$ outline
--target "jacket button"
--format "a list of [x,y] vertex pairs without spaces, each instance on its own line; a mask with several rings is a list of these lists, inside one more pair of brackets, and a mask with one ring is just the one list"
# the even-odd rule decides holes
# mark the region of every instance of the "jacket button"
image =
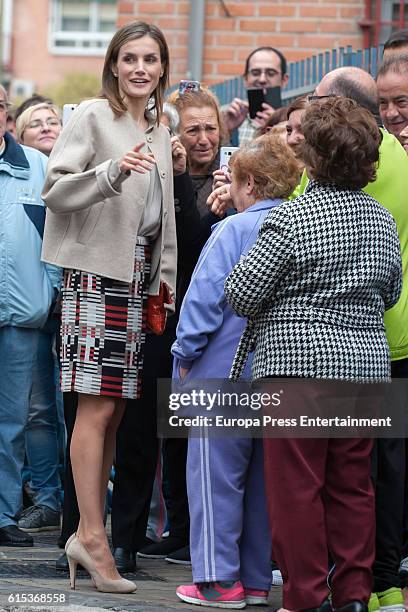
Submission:
[[177,213],[181,211],[181,207],[179,206],[175,206],[175,212]]
[[178,198],[175,198],[174,200],[174,204],[177,205],[180,203]]
[[153,140],[151,136],[147,136],[146,141],[147,139],[147,142],[151,143]]
[[162,177],[160,178],[165,178],[166,174],[165,171],[161,171],[160,175]]

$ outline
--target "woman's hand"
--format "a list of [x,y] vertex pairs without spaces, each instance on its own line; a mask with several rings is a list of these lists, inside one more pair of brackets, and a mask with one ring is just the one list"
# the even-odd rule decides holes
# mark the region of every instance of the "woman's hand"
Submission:
[[213,180],[212,189],[213,191],[220,187],[230,183],[231,182],[230,177],[230,173],[225,171],[221,169],[218,169],[213,172]]
[[172,151],[173,165],[173,169],[174,175],[178,175],[186,173],[187,163],[187,154],[185,149],[180,140],[176,135],[171,138]]
[[179,373],[181,381],[183,381],[187,374],[188,374],[189,370],[188,368],[179,367]]
[[212,192],[208,198],[206,203],[212,212],[218,216],[223,217],[227,209],[233,207],[233,203],[230,194],[230,184],[224,184],[219,187]]
[[156,163],[153,155],[141,153],[141,149],[145,146],[146,142],[141,142],[135,146],[132,150],[128,151],[119,161],[119,168],[122,173],[128,173],[132,171],[142,174],[145,174],[151,171]]

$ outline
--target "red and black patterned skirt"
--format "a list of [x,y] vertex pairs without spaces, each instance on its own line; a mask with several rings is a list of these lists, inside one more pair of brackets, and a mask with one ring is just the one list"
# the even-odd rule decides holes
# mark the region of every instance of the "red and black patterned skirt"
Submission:
[[75,391],[79,393],[133,399],[139,398],[140,394],[146,326],[147,294],[150,270],[150,246],[136,245],[133,281],[130,284],[82,271],[65,269],[62,293],[61,337],[61,387],[63,392]]

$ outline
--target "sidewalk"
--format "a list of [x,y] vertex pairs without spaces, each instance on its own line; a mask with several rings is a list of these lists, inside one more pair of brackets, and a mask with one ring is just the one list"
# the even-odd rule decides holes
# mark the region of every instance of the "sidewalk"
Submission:
[[[87,575],[78,573],[76,591],[71,591],[69,587],[68,575],[55,570],[55,561],[62,552],[56,545],[58,532],[34,534],[35,546],[31,548],[0,548],[0,612],[20,612],[24,611],[37,612],[48,610],[56,612],[101,612],[105,610],[145,612],[168,612],[184,610],[207,611],[215,609],[204,606],[193,606],[180,602],[175,594],[176,587],[180,584],[191,582],[191,572],[189,567],[173,564],[160,560],[138,559],[138,572],[125,575],[137,583],[138,589],[133,595],[117,595],[98,593],[93,587]],[[31,594],[31,601],[36,593],[36,602],[43,595],[43,601],[52,601],[57,603],[50,605],[37,603],[30,606],[23,603],[15,604],[11,600],[29,599]],[[281,603],[281,587],[272,587],[270,602],[271,607],[279,607]],[[267,608],[247,606],[248,610],[267,610]],[[65,605],[57,604],[65,598]]]

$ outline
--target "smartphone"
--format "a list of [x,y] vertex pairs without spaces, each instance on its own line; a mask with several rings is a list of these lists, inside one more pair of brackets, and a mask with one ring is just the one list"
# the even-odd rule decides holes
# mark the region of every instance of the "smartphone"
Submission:
[[182,95],[187,92],[195,92],[200,90],[200,83],[199,81],[189,80],[181,80],[179,86],[179,95]]
[[261,88],[249,88],[247,92],[249,107],[249,115],[252,120],[257,116],[257,113],[263,110],[262,104],[264,103],[265,99],[264,94],[264,90]]
[[281,89],[280,85],[275,87],[268,88],[265,90],[265,102],[276,110],[282,107]]
[[221,147],[220,152],[220,169],[224,171],[224,173],[228,172],[229,170],[229,162],[232,155],[238,150],[239,150],[239,147]]
[[273,107],[276,110],[282,106],[281,91],[280,86],[263,89],[258,88],[256,89],[248,89],[247,91],[249,106],[249,114],[251,119],[255,118],[258,112],[263,110],[262,104],[266,103]]
[[62,125],[65,126],[70,117],[77,106],[77,104],[64,104],[63,109]]

